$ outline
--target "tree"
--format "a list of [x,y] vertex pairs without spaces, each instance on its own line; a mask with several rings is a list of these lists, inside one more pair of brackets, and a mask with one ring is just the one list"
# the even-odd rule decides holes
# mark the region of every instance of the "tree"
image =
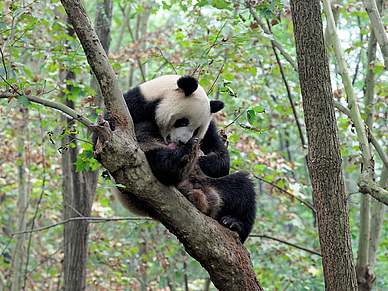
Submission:
[[308,162],[313,188],[313,199],[317,214],[318,228],[322,253],[326,290],[357,290],[357,284],[351,244],[350,231],[343,176],[342,171],[342,162],[339,145],[338,132],[334,110],[329,69],[324,41],[320,5],[319,1],[290,1],[293,18],[299,75],[303,100],[303,104],[308,142]]
[[[122,88],[127,90],[132,68],[134,86],[163,74],[194,74],[212,99],[221,99],[227,106],[213,118],[228,143],[232,169],[248,171],[257,186],[257,218],[251,235],[245,243],[260,283],[265,289],[282,290],[324,289],[321,251],[311,195],[311,184],[304,163],[308,151],[302,142],[305,131],[290,8],[288,1],[250,1],[250,5],[243,5],[241,1],[158,1],[149,5],[140,0],[124,3],[113,2],[111,41],[115,50],[108,55]],[[66,35],[66,22],[57,17],[66,14],[59,1],[0,1],[0,79],[3,88],[0,95],[0,127],[0,290],[12,281],[11,256],[20,235],[28,237],[21,249],[24,253],[23,278],[26,289],[63,288],[63,251],[67,241],[63,240],[63,227],[71,220],[63,220],[62,186],[61,147],[64,125],[60,123],[60,110],[65,110],[74,119],[90,125],[97,115],[90,110],[97,89],[90,90],[91,70],[78,39]],[[388,229],[384,219],[384,205],[370,198],[371,218],[360,204],[363,191],[374,196],[387,186],[384,152],[388,139],[387,128],[386,74],[381,46],[377,44],[376,57],[366,58],[367,49],[371,48],[373,26],[364,5],[360,2],[338,0],[327,5],[337,16],[336,27],[342,48],[334,50],[335,41],[326,42],[331,62],[330,67],[345,182],[353,249],[361,272],[357,272],[359,284],[370,283],[376,274],[373,288],[384,289],[388,272],[385,253]],[[140,285],[157,290],[164,288],[205,288],[208,273],[193,259],[184,252],[181,244],[161,223],[130,216],[109,193],[112,183],[100,176],[90,217],[73,217],[71,221],[87,221],[90,226],[88,245],[86,282],[87,288],[126,289],[140,289]],[[347,107],[348,94],[338,65],[345,60],[362,119],[369,115],[367,132],[375,164],[374,171],[376,183],[364,170],[359,189],[356,182],[365,168],[353,119],[358,118]],[[18,148],[19,124],[23,118],[17,103],[30,108],[25,146],[26,160],[25,167],[29,183],[25,228],[17,231],[18,206]],[[79,148],[78,170],[95,168],[90,141],[85,129],[80,123],[75,123]],[[147,12],[143,9],[151,7],[147,32],[134,42],[132,37],[140,16]],[[102,1],[82,0],[97,30],[106,26],[97,24],[97,14]],[[76,73],[76,80],[66,82],[74,87],[67,93],[65,82],[57,76],[65,67]],[[60,94],[63,89],[76,104],[75,111],[63,105]],[[326,40],[335,36],[332,28],[326,27]],[[383,6],[379,16],[384,24],[387,18]],[[360,102],[366,88],[369,101]],[[140,66],[148,66],[142,77]],[[69,41],[65,52],[63,43],[64,39]],[[331,18],[325,8],[323,17]],[[58,106],[58,111],[47,106]],[[197,229],[197,235],[202,235],[201,229]],[[336,51],[344,54],[338,58]]]
[[[216,222],[202,214],[177,191],[162,185],[153,176],[143,154],[137,150],[132,121],[121,94],[117,79],[106,55],[88,19],[85,11],[79,1],[71,1],[63,0],[62,3],[87,55],[88,60],[99,83],[107,110],[115,127],[114,132],[110,129],[109,125],[100,118],[97,125],[92,127],[98,134],[104,146],[101,150],[101,162],[114,178],[116,182],[125,185],[128,190],[135,194],[159,213],[161,222],[184,244],[188,253],[199,261],[209,273],[214,285],[221,290],[263,290],[255,274],[247,252],[233,232],[222,227]],[[195,234],[197,229],[203,229],[203,237],[199,237]]]

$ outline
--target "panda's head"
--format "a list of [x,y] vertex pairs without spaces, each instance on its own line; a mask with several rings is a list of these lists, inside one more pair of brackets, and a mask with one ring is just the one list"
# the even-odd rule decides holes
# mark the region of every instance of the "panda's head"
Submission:
[[170,75],[166,75],[145,83],[139,86],[142,94],[147,102],[152,102],[160,100],[156,108],[155,113],[156,122],[160,130],[162,136],[166,143],[173,142],[177,144],[181,143],[185,143],[193,137],[203,138],[207,130],[211,120],[211,114],[220,111],[224,106],[223,101],[210,101],[204,89],[200,86],[195,78],[188,76]]

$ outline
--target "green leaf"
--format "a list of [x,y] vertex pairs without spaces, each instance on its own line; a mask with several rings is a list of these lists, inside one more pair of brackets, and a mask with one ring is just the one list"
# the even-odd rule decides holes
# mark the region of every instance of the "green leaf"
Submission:
[[7,29],[7,25],[6,22],[0,22],[0,29],[2,30],[3,29]]
[[31,103],[28,98],[28,97],[24,95],[19,97],[18,96],[17,102],[24,107],[29,107],[29,106]]

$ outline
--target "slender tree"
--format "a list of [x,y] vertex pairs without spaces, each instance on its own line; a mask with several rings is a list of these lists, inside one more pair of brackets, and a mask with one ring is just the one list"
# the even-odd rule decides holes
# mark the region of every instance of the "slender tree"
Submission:
[[322,256],[326,290],[356,290],[357,286],[355,269],[351,244],[350,231],[343,176],[337,126],[335,117],[328,61],[324,41],[320,2],[315,0],[290,1],[293,19],[299,76],[303,100],[303,104],[308,142],[308,162],[313,188],[313,199],[317,214],[318,227]]
[[[28,194],[29,190],[29,186],[27,182],[26,163],[26,157],[25,144],[27,132],[29,109],[21,107],[20,110],[23,116],[23,117],[20,121],[18,144],[18,172],[19,176],[18,187],[18,200],[17,205],[18,209],[17,218],[17,225],[16,230],[19,231],[26,229],[27,221]],[[26,235],[24,234],[17,237],[15,241],[15,246],[12,257],[12,291],[17,291],[22,289],[24,264],[26,254],[25,247]]]

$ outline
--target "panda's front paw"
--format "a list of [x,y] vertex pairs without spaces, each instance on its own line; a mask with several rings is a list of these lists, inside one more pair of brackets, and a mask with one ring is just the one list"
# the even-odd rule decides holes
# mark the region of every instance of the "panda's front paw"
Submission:
[[220,222],[223,226],[228,228],[239,233],[243,230],[243,223],[238,219],[228,215],[227,216],[223,216],[220,221]]
[[189,163],[195,163],[198,157],[198,156],[202,154],[202,152],[200,149],[200,142],[198,138],[191,138],[188,142],[180,147],[181,153]]

